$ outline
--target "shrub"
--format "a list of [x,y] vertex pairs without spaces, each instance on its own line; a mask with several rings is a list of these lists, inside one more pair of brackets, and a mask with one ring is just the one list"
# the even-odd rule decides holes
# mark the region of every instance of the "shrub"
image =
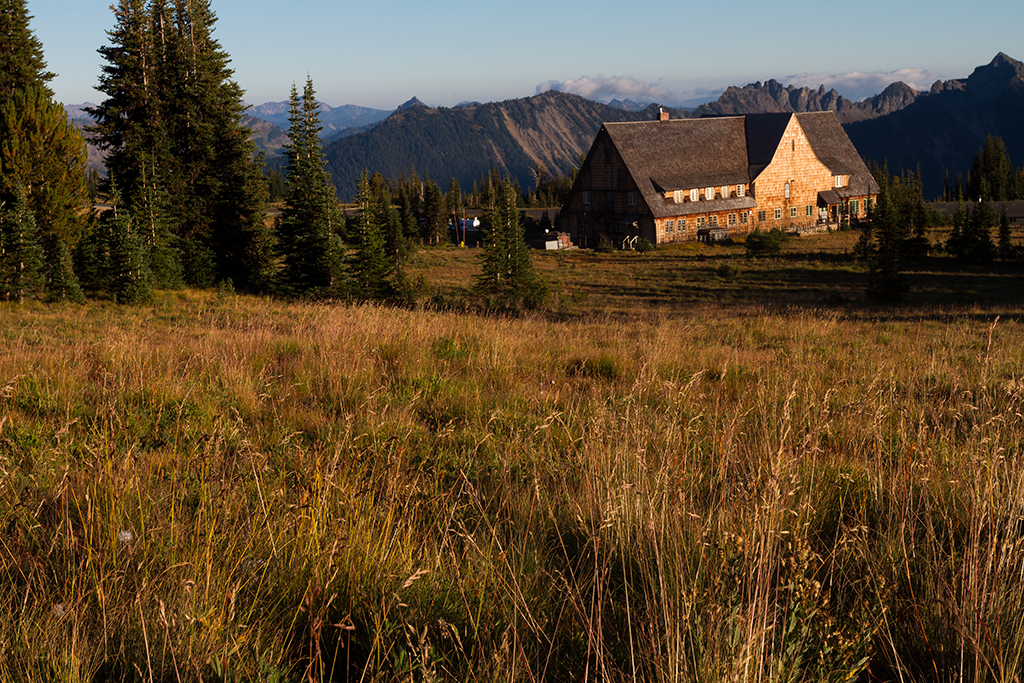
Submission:
[[776,227],[769,231],[762,231],[758,229],[746,237],[746,252],[748,257],[773,256],[780,254],[783,246],[788,240],[788,236],[781,230]]

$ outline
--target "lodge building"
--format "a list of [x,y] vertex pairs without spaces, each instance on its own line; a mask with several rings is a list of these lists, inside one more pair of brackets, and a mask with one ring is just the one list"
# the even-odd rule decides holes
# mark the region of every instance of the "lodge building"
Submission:
[[865,218],[880,189],[833,112],[764,114],[694,119],[671,119],[664,112],[657,121],[604,123],[586,157],[560,214],[563,227],[580,247],[595,246],[602,236],[626,246],[642,237],[657,245],[700,239],[710,241],[762,229],[806,232],[837,225],[843,220]]

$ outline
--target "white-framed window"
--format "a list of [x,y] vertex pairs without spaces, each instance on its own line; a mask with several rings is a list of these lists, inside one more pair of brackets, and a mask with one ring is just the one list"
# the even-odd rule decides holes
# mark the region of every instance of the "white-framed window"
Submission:
[[791,198],[792,181],[785,183],[784,190],[784,195],[787,200]]
[[679,231],[682,233],[686,233],[687,223],[686,219],[679,219],[678,224]]
[[629,191],[627,194],[627,204],[632,207],[637,205],[637,195],[635,191]]
[[728,216],[728,225],[731,226],[735,226],[737,222],[736,214],[732,213],[731,212]]
[[782,208],[778,208],[774,210],[774,216],[775,220],[781,220],[782,216]]
[[743,184],[739,184],[738,186],[737,184],[736,191],[737,197],[741,197],[741,198],[745,196],[745,187]]
[[798,210],[797,207],[791,207],[790,212],[790,218],[793,219],[797,218],[798,214]]
[[673,191],[673,201],[676,203],[683,203],[684,199],[684,191],[680,190]]
[[766,210],[761,210],[759,211],[758,212],[758,222],[766,222],[767,218],[767,214]]
[[591,205],[591,192],[586,190],[581,192],[582,198],[582,205]]
[[715,197],[715,187],[709,187],[705,189],[705,198],[708,200],[713,200]]
[[739,215],[740,224],[743,225],[747,225],[748,223],[748,212],[741,212]]
[[696,227],[699,229],[704,227],[705,223],[705,217],[701,216],[700,216],[696,218]]
[[843,187],[844,185],[844,180],[843,176],[840,175],[836,175],[838,176],[835,176],[835,187]]
[[718,225],[718,216],[716,215],[711,215],[709,218],[709,226],[714,228],[719,226]]
[[730,187],[728,186],[723,186],[721,189],[723,199],[728,199],[730,196]]
[[695,202],[699,201],[700,194],[699,189],[690,189],[690,201]]
[[674,232],[674,219],[670,219],[666,221],[666,232],[670,233]]

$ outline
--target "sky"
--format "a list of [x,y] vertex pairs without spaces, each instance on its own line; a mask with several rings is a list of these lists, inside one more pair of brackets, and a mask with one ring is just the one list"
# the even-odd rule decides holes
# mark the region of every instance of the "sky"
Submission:
[[[390,111],[414,96],[432,106],[450,106],[467,101],[491,102],[533,95],[548,89],[558,89],[605,101],[617,97],[676,106],[694,99],[711,99],[726,87],[773,79],[798,86],[826,86],[855,101],[873,95],[898,79],[925,90],[937,79],[963,78],[1001,52],[1024,61],[1024,3],[1019,0],[980,0],[971,4],[946,0],[863,0],[857,3],[832,3],[791,0],[787,3],[740,0],[723,3],[698,3],[687,0],[650,0],[640,3],[606,0],[449,0],[443,3],[407,0],[211,0],[218,19],[215,36],[231,58],[236,80],[251,104],[286,100],[292,86],[312,77],[319,99],[332,106],[351,104]],[[103,96],[94,89],[102,62],[97,52],[113,25],[112,0],[27,0],[33,30],[42,43],[49,68],[58,74],[51,87],[64,104],[97,103]]]

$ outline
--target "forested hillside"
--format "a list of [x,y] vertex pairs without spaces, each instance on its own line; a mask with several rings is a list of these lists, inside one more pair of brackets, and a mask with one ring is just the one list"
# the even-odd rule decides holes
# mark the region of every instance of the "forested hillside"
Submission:
[[[588,148],[603,122],[653,119],[657,110],[654,105],[640,112],[630,112],[569,94],[550,91],[533,97],[452,109],[415,106],[399,110],[368,132],[334,141],[325,147],[329,168],[341,197],[348,198],[354,194],[357,180],[363,171],[379,172],[386,177],[397,177],[412,170],[441,182],[454,177],[466,189],[492,169],[516,179],[525,187],[531,185],[531,170],[540,164],[553,174],[569,172]],[[679,116],[684,113],[676,110],[672,115]]]

